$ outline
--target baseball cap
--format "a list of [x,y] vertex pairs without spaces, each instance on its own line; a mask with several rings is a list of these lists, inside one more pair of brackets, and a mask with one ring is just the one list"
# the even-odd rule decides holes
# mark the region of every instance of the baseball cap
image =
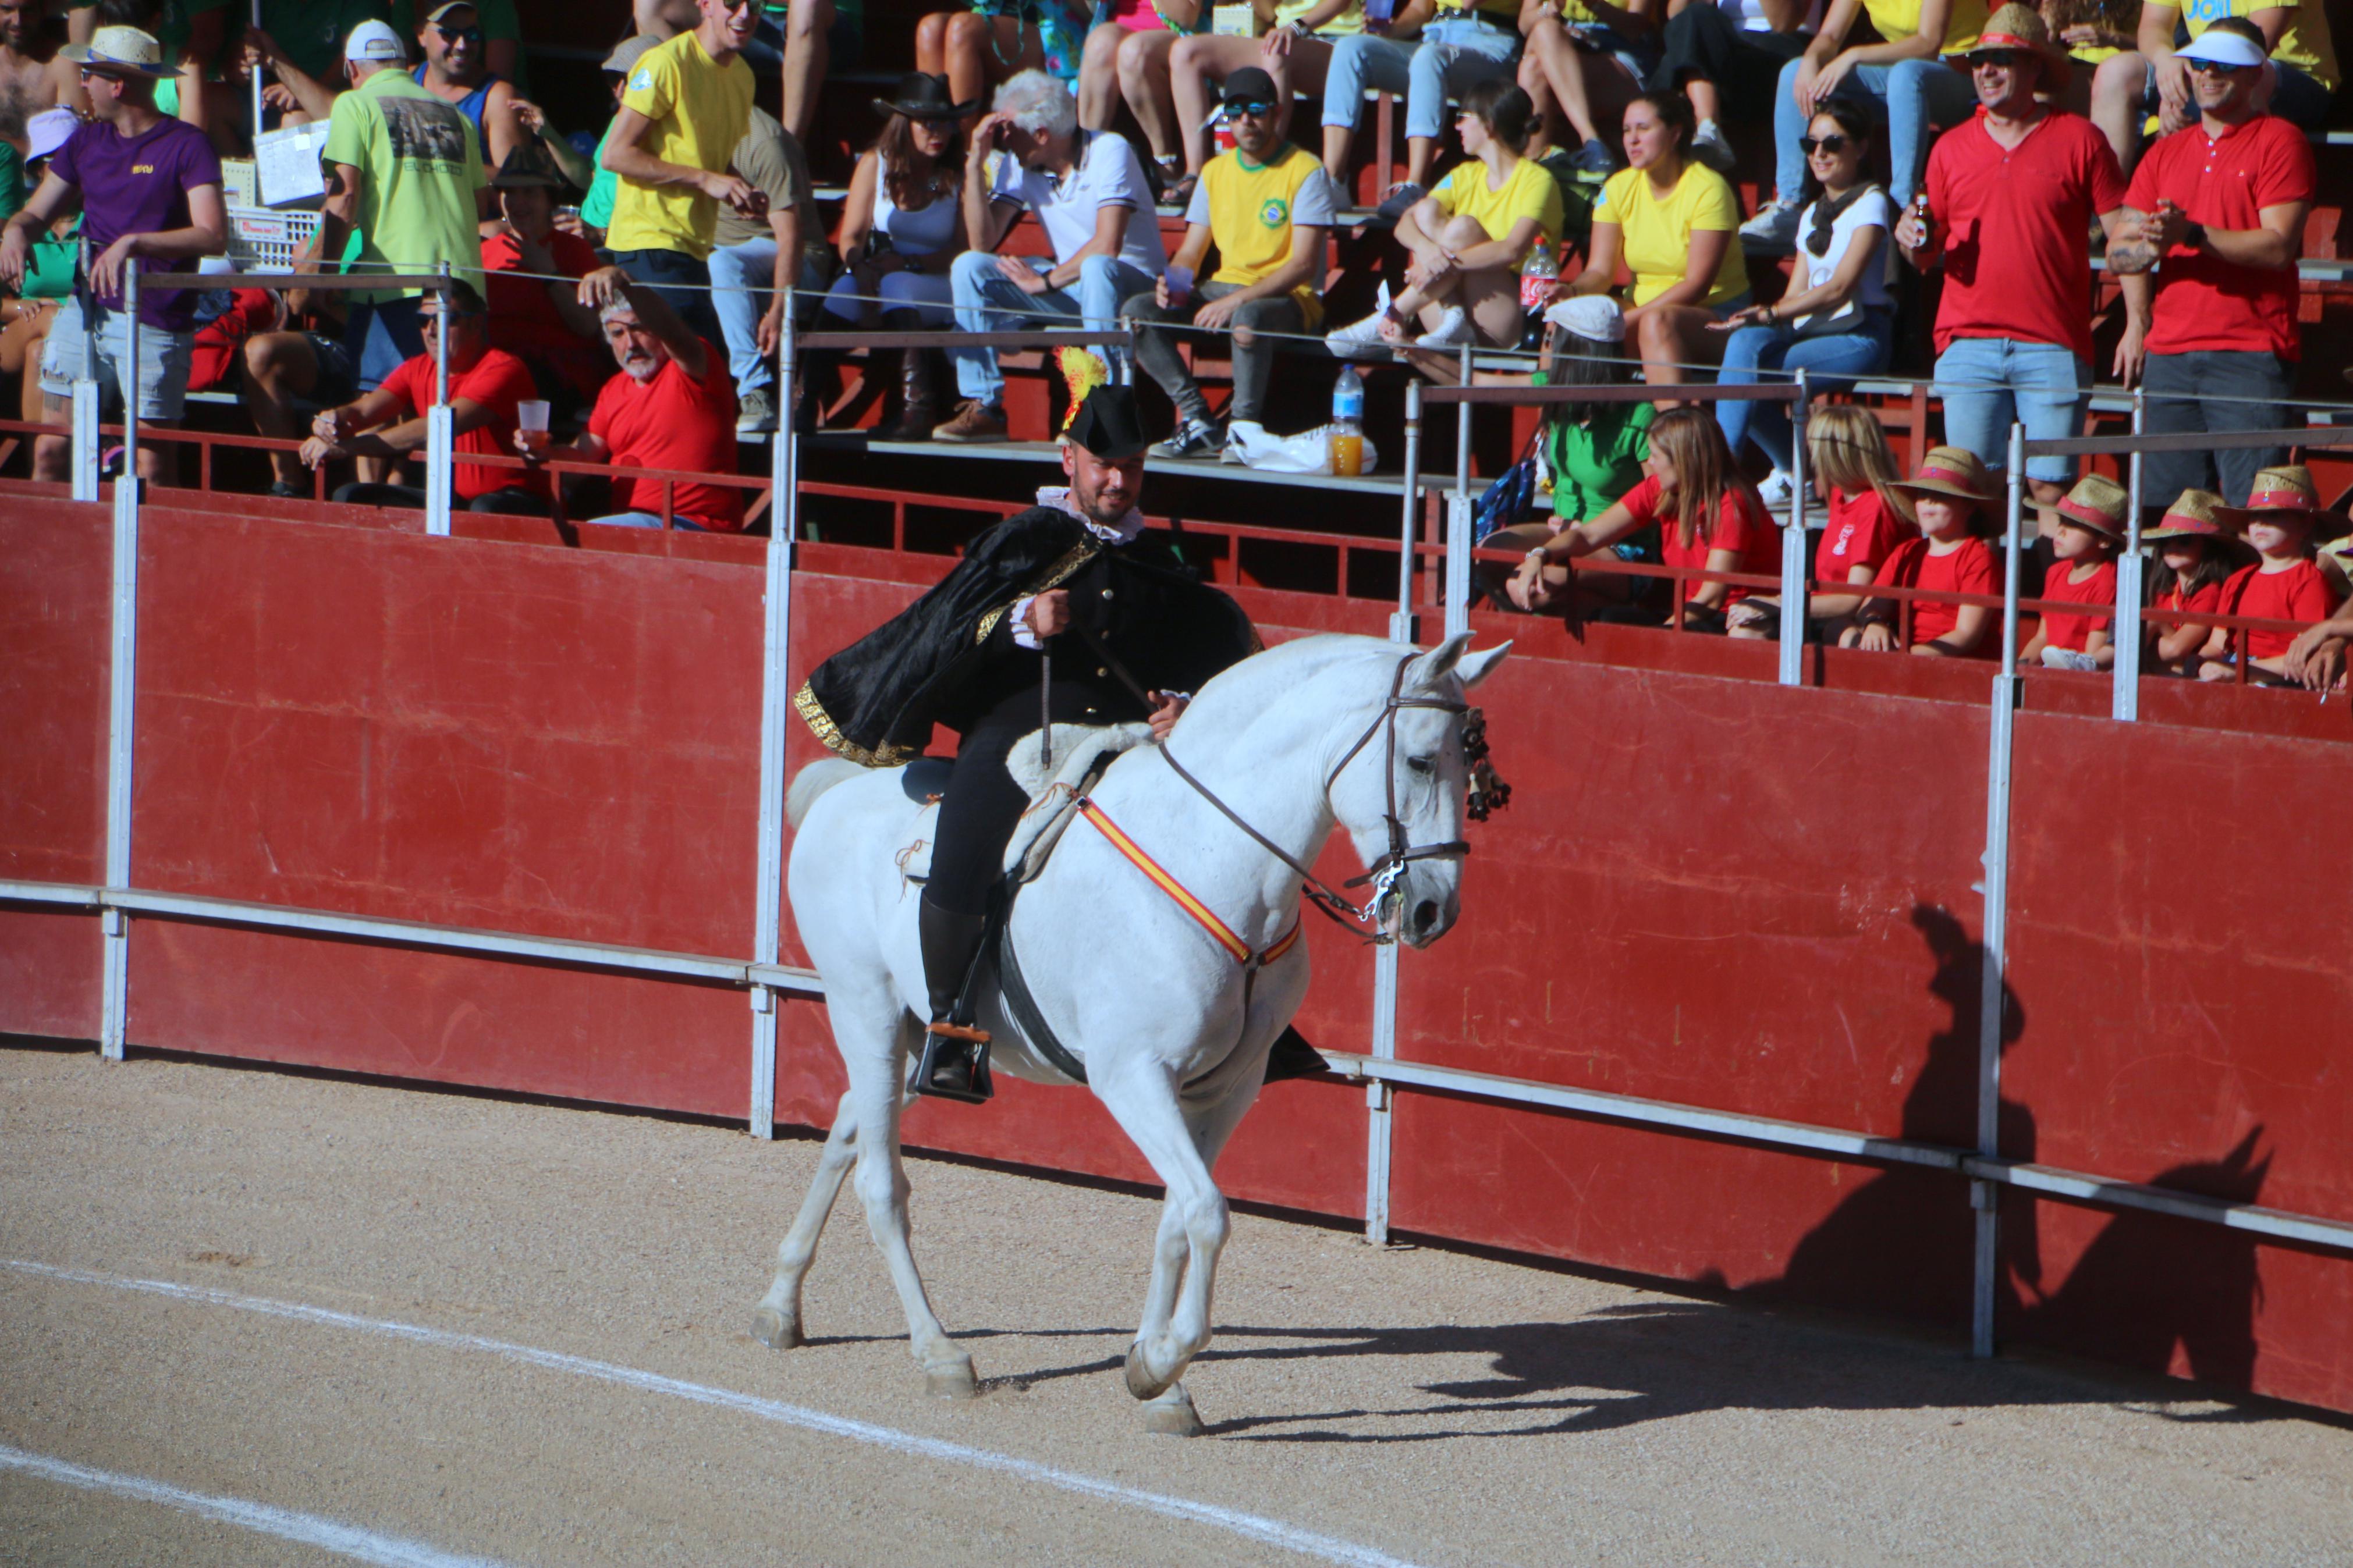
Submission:
[[472,11],[478,9],[470,0],[449,0],[433,10],[425,18],[425,24],[438,23],[453,10],[462,9]]
[[26,122],[27,146],[24,161],[29,163],[49,157],[72,136],[81,124],[79,118],[69,109],[60,106],[45,110],[31,116]]
[[2232,68],[2263,65],[2268,58],[2263,49],[2252,41],[2233,32],[2209,28],[2189,43],[2175,51],[2177,58],[2188,61],[2207,61]]
[[627,75],[645,54],[664,40],[651,35],[639,35],[621,42],[604,61],[601,68],[607,73]]
[[354,62],[385,62],[405,63],[407,58],[406,43],[395,30],[383,21],[371,19],[361,23],[351,31],[346,43],[345,58]]
[[1230,71],[1222,86],[1221,100],[1227,105],[1249,102],[1274,104],[1280,102],[1280,97],[1271,75],[1260,67],[1243,67]]

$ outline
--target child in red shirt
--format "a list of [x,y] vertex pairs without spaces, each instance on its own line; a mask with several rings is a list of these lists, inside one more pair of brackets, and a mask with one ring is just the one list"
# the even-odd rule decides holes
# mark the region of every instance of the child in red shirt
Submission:
[[[1994,488],[1979,458],[1963,448],[1940,447],[1930,449],[1915,478],[1890,487],[1911,500],[1920,534],[1899,547],[1874,579],[1879,584],[1982,595],[1999,594],[1990,549],[1973,532],[1994,500]],[[1858,613],[1857,623],[1840,636],[1840,647],[1887,652],[1902,647],[1923,657],[1968,657],[1977,654],[1995,619],[1992,608],[1929,599],[1911,600],[1910,640],[1901,640],[1902,612],[1896,600],[1875,597]]]
[[[2125,541],[2129,498],[2124,488],[2095,473],[2083,478],[2057,505],[2052,563],[2047,570],[2041,596],[2043,600],[2114,607],[2116,603],[2116,552]],[[2043,612],[2036,633],[2021,653],[2021,662],[2041,661],[2046,668],[2086,671],[2107,668],[2114,663],[2113,617]]]
[[[1906,504],[1891,488],[1900,473],[1878,420],[1865,409],[1852,405],[1832,405],[1815,411],[1808,425],[1808,466],[1817,491],[1828,500],[1828,523],[1818,544],[1812,571],[1817,588],[1807,600],[1808,640],[1829,641],[1846,629],[1867,595],[1835,589],[1870,584],[1900,546],[1917,533]],[[1735,637],[1778,638],[1780,623],[1778,596],[1759,595],[1745,599],[1727,611],[1727,630]]]
[[[2258,565],[2240,569],[2223,586],[2221,614],[2314,624],[2329,618],[2340,596],[2312,558],[2313,533],[2321,508],[2309,471],[2299,464],[2261,470],[2255,477],[2247,507],[2221,509],[2221,521],[2240,530],[2262,559]],[[2263,684],[2287,684],[2284,657],[2295,637],[2292,633],[2274,630],[2232,631],[2217,627],[2205,647],[2200,678],[2206,680],[2231,680],[2238,659],[2246,658]]]
[[[1546,567],[1557,568],[1657,523],[1666,565],[1725,573],[1775,574],[1779,571],[1779,533],[1753,486],[1735,466],[1720,427],[1713,416],[1697,407],[1681,406],[1658,415],[1651,426],[1645,479],[1596,518],[1568,526],[1528,552],[1506,590],[1516,605],[1526,610],[1542,610],[1562,595],[1566,585],[1546,581]],[[1739,603],[1756,590],[1700,578],[1685,579],[1683,627],[1690,630],[1723,630],[1722,609]]]
[[[2224,582],[2231,574],[2226,538],[2218,515],[2225,505],[2221,496],[2192,488],[2182,492],[2156,528],[2143,530],[2142,538],[2156,544],[2161,566],[2154,583],[2156,609],[2221,615]],[[2179,621],[2155,623],[2154,660],[2156,668],[2176,675],[2196,675],[2200,653],[2215,629],[2210,626]]]

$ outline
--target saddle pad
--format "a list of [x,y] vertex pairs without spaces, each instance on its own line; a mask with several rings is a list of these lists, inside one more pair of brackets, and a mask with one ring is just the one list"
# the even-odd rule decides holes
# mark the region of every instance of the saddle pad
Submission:
[[[1054,767],[1049,772],[1041,761],[1039,734],[1034,732],[1015,742],[1007,758],[1008,770],[1031,798],[1010,838],[1003,866],[1010,873],[1028,866],[1028,876],[1034,876],[1075,809],[1080,794],[1116,755],[1150,741],[1148,723],[1101,727],[1059,724],[1052,729]],[[928,805],[946,789],[954,767],[951,759],[922,757],[900,769],[902,792],[917,805]],[[919,816],[917,833],[893,855],[902,876],[913,884],[927,880],[931,868],[936,816],[928,811]]]

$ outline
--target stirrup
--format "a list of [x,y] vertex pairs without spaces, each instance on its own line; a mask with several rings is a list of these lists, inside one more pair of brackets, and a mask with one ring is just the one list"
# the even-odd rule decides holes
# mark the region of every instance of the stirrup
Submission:
[[929,1025],[913,1084],[916,1093],[968,1103],[984,1103],[993,1097],[993,1079],[988,1063],[989,1035],[986,1031],[949,1020],[938,1020]]

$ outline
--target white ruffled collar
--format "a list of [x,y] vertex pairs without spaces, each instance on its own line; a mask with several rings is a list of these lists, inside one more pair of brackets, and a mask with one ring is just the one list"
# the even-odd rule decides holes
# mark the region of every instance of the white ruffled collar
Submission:
[[1145,521],[1140,510],[1133,508],[1113,527],[1105,527],[1082,512],[1071,502],[1070,487],[1050,486],[1039,488],[1037,492],[1038,505],[1058,508],[1079,521],[1092,533],[1108,542],[1123,545],[1133,542],[1144,531]]

